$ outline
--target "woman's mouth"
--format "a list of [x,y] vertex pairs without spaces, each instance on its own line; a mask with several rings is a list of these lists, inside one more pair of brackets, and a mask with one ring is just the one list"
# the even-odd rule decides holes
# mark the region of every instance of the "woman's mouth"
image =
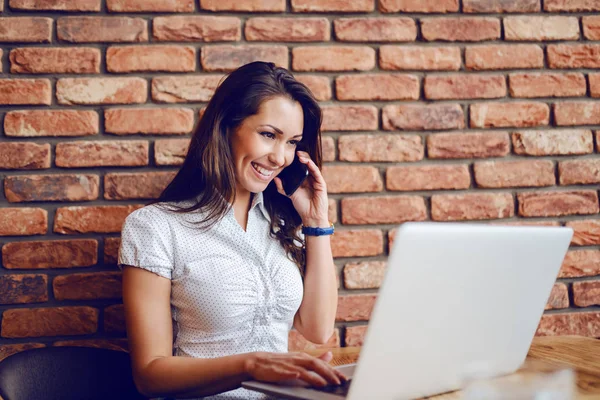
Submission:
[[269,180],[273,175],[275,171],[270,169],[267,169],[257,164],[252,162],[251,164],[258,177],[264,180]]

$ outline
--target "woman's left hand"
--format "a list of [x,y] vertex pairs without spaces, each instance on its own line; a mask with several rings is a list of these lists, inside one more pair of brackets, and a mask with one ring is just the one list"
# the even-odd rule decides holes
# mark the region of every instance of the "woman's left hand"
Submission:
[[[325,181],[319,169],[307,152],[301,151],[297,152],[300,162],[308,166],[309,175],[299,188],[289,197],[298,213],[302,219],[303,225],[315,227],[329,227],[328,216],[328,204],[327,189]],[[274,178],[277,189],[280,194],[286,195],[279,177]]]

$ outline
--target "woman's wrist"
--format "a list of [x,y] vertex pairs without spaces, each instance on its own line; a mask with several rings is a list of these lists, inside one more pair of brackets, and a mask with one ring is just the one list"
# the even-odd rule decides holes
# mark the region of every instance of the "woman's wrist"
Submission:
[[327,218],[320,218],[316,219],[307,219],[302,221],[303,226],[307,227],[322,228],[327,228],[331,226],[331,224]]

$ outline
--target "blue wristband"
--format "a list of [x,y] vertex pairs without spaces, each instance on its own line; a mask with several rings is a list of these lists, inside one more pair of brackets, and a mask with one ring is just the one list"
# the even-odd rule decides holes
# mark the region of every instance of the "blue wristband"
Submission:
[[316,236],[333,235],[334,231],[334,226],[332,223],[331,226],[326,228],[313,227],[309,227],[303,226],[302,229],[302,233],[307,236]]

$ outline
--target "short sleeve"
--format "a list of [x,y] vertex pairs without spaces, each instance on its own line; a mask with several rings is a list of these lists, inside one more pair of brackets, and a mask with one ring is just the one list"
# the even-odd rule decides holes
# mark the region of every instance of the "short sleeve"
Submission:
[[167,221],[159,214],[149,210],[145,207],[137,210],[128,215],[124,223],[121,234],[121,242],[118,254],[118,266],[122,269],[124,265],[128,265],[138,267],[152,272],[160,276],[171,279],[173,268],[173,249],[171,241],[171,232]]

